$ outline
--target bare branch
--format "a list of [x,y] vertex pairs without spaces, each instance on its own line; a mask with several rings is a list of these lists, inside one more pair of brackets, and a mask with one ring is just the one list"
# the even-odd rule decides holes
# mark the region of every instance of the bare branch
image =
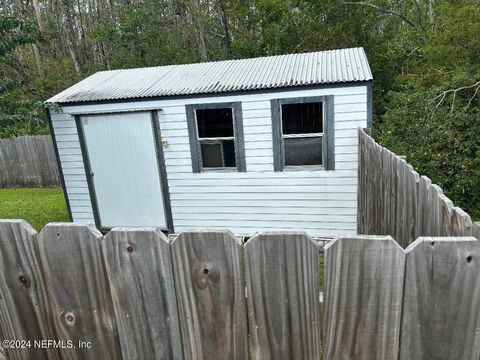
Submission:
[[479,86],[480,86],[480,81],[479,81],[474,84],[460,87],[456,89],[451,89],[443,92],[431,100],[435,100],[441,97],[445,98],[444,97],[444,95],[448,95],[450,93],[456,93],[459,91],[473,88]]
[[469,101],[465,107],[464,109],[467,109],[470,105],[473,100],[476,96],[480,88],[480,84],[479,86],[477,86],[473,95],[469,100]]
[[380,12],[392,15],[397,17],[401,19],[411,26],[418,30],[418,28],[416,24],[415,24],[411,21],[405,16],[392,10],[383,8],[376,5],[361,1],[356,2],[344,1],[343,2],[344,4],[348,4],[365,6],[373,8]]
[[475,97],[480,87],[480,81],[479,81],[474,84],[465,86],[464,86],[454,89],[447,90],[443,92],[431,100],[433,101],[439,99],[440,99],[433,110],[431,116],[433,117],[434,114],[444,101],[447,95],[453,93],[453,99],[451,108],[451,112],[453,112],[453,108],[455,103],[456,96],[459,91],[465,90],[473,88],[476,88],[475,92],[471,99],[469,101],[465,109],[468,107]]

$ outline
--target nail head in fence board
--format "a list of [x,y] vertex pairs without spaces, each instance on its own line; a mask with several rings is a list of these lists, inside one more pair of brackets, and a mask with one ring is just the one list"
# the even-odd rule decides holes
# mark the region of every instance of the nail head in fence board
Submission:
[[152,228],[115,228],[105,236],[102,245],[110,286],[123,358],[128,359],[182,359],[181,339],[179,327],[172,266],[168,238],[159,230]]
[[44,358],[59,359],[59,355],[56,349],[52,348],[44,349],[33,346],[33,340],[54,339],[53,330],[48,319],[48,303],[43,280],[39,266],[39,261],[35,246],[37,233],[29,224],[22,220],[0,220],[0,322],[2,339],[15,340],[31,340],[32,348],[15,348],[5,349],[8,354],[9,359],[39,359]]
[[252,359],[272,360],[283,359],[319,359],[321,352],[321,333],[318,272],[319,248],[305,233],[271,233],[267,232],[256,235],[248,241],[245,247],[245,260],[246,264],[249,326],[252,345]]
[[430,238],[426,237],[418,239],[406,249],[406,268],[400,356],[400,360],[423,359],[454,360],[478,360],[480,356],[480,343],[479,338],[480,318],[480,243],[473,237],[459,238]]
[[62,356],[71,359],[98,359],[103,358],[108,354],[108,359],[117,359],[121,358],[116,327],[105,268],[100,243],[102,237],[100,232],[92,227],[85,225],[62,223],[50,223],[38,234],[38,244],[41,263],[45,278],[46,289],[49,295],[49,300],[52,311],[52,319],[56,334],[59,340],[72,340],[76,346],[78,341],[91,341],[91,349],[62,349]]
[[243,247],[241,241],[228,231],[194,231],[181,233],[171,244],[172,258],[174,266],[175,283],[183,345],[184,359],[206,360],[248,359],[247,342],[246,309],[245,300],[243,260]]
[[402,304],[402,294],[404,277],[405,257],[403,249],[389,236],[356,236],[356,237],[336,239],[325,246],[325,274],[324,359],[393,360],[398,358],[399,339]]

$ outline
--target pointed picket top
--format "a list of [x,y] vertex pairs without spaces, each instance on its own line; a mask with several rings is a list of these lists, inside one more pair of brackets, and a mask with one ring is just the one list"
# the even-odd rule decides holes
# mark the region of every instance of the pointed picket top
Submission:
[[347,359],[354,358],[363,360],[376,359],[395,359],[398,353],[405,263],[405,251],[389,236],[358,236],[338,238],[325,246],[325,294],[324,337],[325,341],[324,356],[328,359]]
[[265,232],[259,233],[247,241],[245,248],[245,256],[247,287],[247,298],[250,334],[252,345],[252,358],[259,359],[278,359],[282,358],[311,360],[319,358],[321,353],[321,319],[319,297],[319,245],[304,232]]
[[[53,330],[49,316],[50,311],[43,278],[36,249],[36,241],[37,233],[30,224],[23,220],[14,219],[12,220],[0,220],[0,326],[2,334],[2,339],[26,339],[37,340],[54,338]],[[57,349],[26,348],[14,347],[6,350],[10,358],[47,358],[58,359],[59,355]]]
[[53,325],[59,340],[71,340],[75,343],[82,341],[90,342],[93,349],[85,348],[62,349],[62,354],[72,359],[83,359],[100,354],[108,354],[113,358],[120,357],[120,350],[106,271],[100,245],[102,234],[92,226],[80,224],[64,223],[50,223],[44,227],[38,236],[38,246],[42,269],[45,276],[45,282],[53,315]]
[[171,250],[174,269],[176,292],[185,359],[209,360],[222,359],[243,360],[248,357],[243,260],[243,245],[240,239],[234,236],[230,231],[212,230],[192,230],[180,234],[171,244]]
[[182,359],[181,336],[179,327],[172,266],[169,246],[170,240],[157,228],[114,228],[103,239],[102,246],[110,287],[123,358],[128,359]]
[[430,358],[450,360],[459,359],[478,359],[480,355],[480,346],[478,340],[478,330],[480,326],[480,251],[480,242],[473,237],[420,237],[406,249],[407,257],[406,267],[400,355],[401,360],[417,358]]

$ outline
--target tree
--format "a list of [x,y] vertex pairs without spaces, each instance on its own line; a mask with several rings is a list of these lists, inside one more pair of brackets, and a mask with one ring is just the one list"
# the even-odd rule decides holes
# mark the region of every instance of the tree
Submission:
[[479,151],[480,37],[480,8],[477,0],[321,0],[57,0],[7,1],[3,0],[3,14],[13,16],[0,34],[5,56],[0,56],[0,129],[4,129],[0,136],[47,131],[40,102],[98,70],[188,63],[362,46],[366,49],[374,76],[374,136],[384,145],[401,154],[407,155],[416,168],[441,185],[449,196],[474,216],[480,217]]
[[11,54],[18,48],[24,45],[35,43],[36,33],[34,27],[29,23],[25,22],[13,17],[0,15],[0,106],[3,110],[0,114],[0,138],[15,135],[19,135],[46,131],[43,115],[43,106],[38,100],[32,99],[22,99],[18,92],[22,84],[22,80],[16,68],[10,64],[12,63]]

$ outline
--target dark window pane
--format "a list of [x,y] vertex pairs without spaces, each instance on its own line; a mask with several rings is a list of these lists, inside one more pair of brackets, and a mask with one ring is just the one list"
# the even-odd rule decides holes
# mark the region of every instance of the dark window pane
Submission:
[[235,149],[234,140],[214,140],[210,141],[200,141],[201,148],[202,158],[203,167],[207,168],[210,167],[220,168],[221,167],[236,167],[235,154]]
[[310,137],[308,138],[284,138],[285,166],[312,165],[322,165],[322,137]]
[[285,104],[281,106],[282,114],[282,124],[283,134],[323,133],[323,108],[322,103],[304,103],[302,104]]
[[202,138],[209,137],[207,138],[222,137],[234,137],[233,125],[233,121],[232,108],[222,108],[220,109],[197,109],[196,114],[199,137]]

